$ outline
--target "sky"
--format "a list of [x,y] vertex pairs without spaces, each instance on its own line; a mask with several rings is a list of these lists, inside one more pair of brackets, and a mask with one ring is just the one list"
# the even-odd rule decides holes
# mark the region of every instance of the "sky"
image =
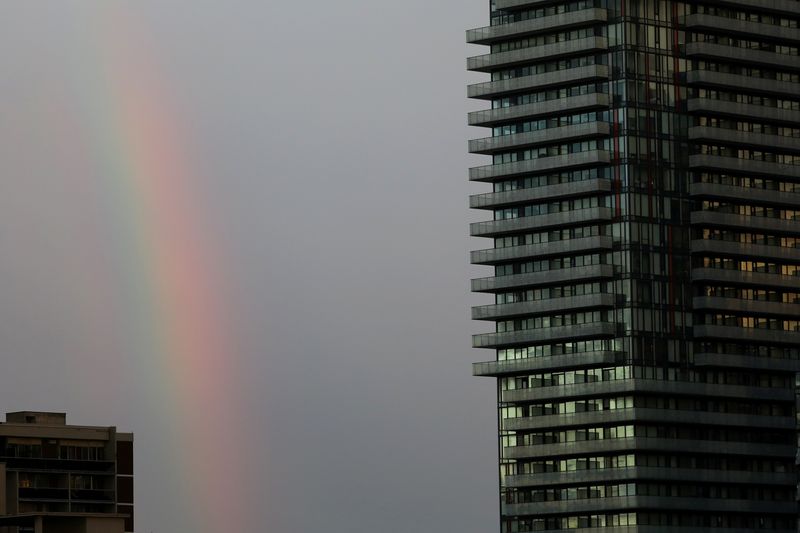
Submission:
[[471,376],[471,362],[493,358],[491,353],[470,349],[470,336],[487,328],[469,322],[469,306],[489,302],[468,292],[469,279],[490,274],[468,264],[468,250],[491,245],[468,237],[468,223],[487,216],[469,212],[467,197],[486,189],[467,180],[467,167],[486,163],[466,153],[467,138],[487,135],[466,126],[466,113],[485,104],[466,100],[466,85],[483,79],[465,71],[465,56],[484,53],[464,43],[464,30],[488,23],[486,0],[322,1],[220,0],[6,0],[0,3],[0,348],[0,409],[66,411],[71,424],[112,426],[135,433],[137,533],[297,532],[482,533],[498,527],[494,381]]

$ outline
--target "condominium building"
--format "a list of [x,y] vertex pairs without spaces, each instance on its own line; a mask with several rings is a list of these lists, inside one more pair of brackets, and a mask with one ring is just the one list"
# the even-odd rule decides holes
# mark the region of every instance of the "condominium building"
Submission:
[[113,427],[67,426],[65,413],[57,413],[24,411],[6,414],[6,423],[0,423],[0,533],[132,533],[134,529],[133,514],[133,434],[119,432]]
[[489,26],[467,31],[468,42],[489,47],[488,53],[468,58],[468,70],[486,73],[491,79],[469,86],[468,93],[487,107],[469,114],[469,124],[487,128],[487,136],[469,142],[469,151],[491,157],[491,164],[470,169],[470,180],[489,185],[469,200],[491,220],[473,224],[470,233],[488,243],[471,255],[472,263],[493,269],[472,282],[472,291],[492,295],[492,304],[473,307],[473,318],[492,325],[472,342],[492,355],[474,366],[474,374],[497,378],[500,520],[501,532],[574,530],[628,532],[797,532],[797,418],[795,374],[800,365],[800,0],[491,0]]

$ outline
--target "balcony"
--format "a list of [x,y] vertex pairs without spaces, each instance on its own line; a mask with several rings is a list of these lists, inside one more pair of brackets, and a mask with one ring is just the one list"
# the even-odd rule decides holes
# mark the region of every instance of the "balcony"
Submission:
[[496,41],[520,38],[531,35],[561,31],[607,21],[607,10],[598,8],[590,8],[547,16],[506,24],[478,28],[467,31],[466,42],[472,44],[489,45]]
[[763,11],[778,14],[783,14],[787,15],[800,16],[800,6],[796,0],[770,0],[768,3],[763,0],[725,0],[725,3],[734,6],[757,11]]
[[594,52],[608,50],[608,43],[606,38],[596,36],[535,46],[503,52],[493,53],[467,58],[467,70],[490,73],[494,70],[550,60],[554,60],[572,56],[585,55]]
[[592,338],[612,337],[618,333],[618,324],[607,322],[594,323],[525,330],[492,333],[473,335],[473,348],[489,348],[494,349],[506,346],[524,345],[553,342],[561,340],[576,340]]
[[476,111],[468,114],[468,124],[474,126],[492,127],[502,123],[524,119],[536,119],[569,112],[575,114],[598,109],[607,109],[611,100],[607,94],[599,93],[591,93],[559,99],[507,107]]
[[530,148],[538,145],[555,144],[560,144],[592,138],[608,136],[611,132],[608,122],[595,122],[579,124],[551,128],[521,133],[483,138],[469,141],[469,152],[473,153],[490,155],[494,153],[516,149]]
[[789,331],[749,328],[734,326],[702,325],[696,325],[693,329],[695,339],[706,338],[722,339],[728,341],[746,342],[755,343],[774,343],[795,344],[800,343],[800,332],[796,331]]
[[509,10],[520,9],[542,5],[550,4],[554,3],[554,0],[496,0],[495,8],[499,10]]
[[725,284],[748,285],[762,287],[784,288],[795,289],[800,285],[800,276],[791,276],[776,274],[756,272],[748,272],[737,270],[730,270],[711,268],[699,268],[691,270],[692,282],[719,283]]
[[758,231],[794,234],[800,233],[800,220],[794,220],[765,217],[741,215],[728,213],[707,211],[695,211],[691,213],[691,224],[714,227],[724,227]]
[[736,442],[726,442],[703,440],[631,437],[627,438],[599,440],[590,440],[573,442],[509,447],[502,448],[502,457],[508,459],[539,458],[624,453],[630,450],[695,453],[736,455],[762,457],[795,458],[797,446],[756,443]]
[[800,249],[733,242],[728,241],[695,239],[691,241],[691,253],[718,256],[734,256],[743,258],[745,260],[751,260],[754,258],[765,258],[788,262],[795,261],[800,261]]
[[717,367],[759,370],[791,372],[795,373],[800,372],[800,360],[794,359],[781,359],[733,354],[705,353],[694,354],[694,365],[698,367]]
[[556,256],[583,254],[591,252],[612,249],[612,238],[608,236],[595,236],[536,244],[502,248],[493,248],[471,252],[471,264],[490,265],[498,264],[509,261],[528,258],[541,259]]
[[501,420],[501,431],[561,429],[578,426],[601,425],[622,425],[643,422],[654,422],[664,424],[691,424],[707,426],[758,428],[784,430],[794,430],[796,422],[793,416],[752,415],[733,413],[705,412],[689,410],[656,409],[642,408],[632,408],[604,411],[591,411],[566,414],[558,414]]
[[749,104],[704,98],[692,98],[687,101],[689,113],[710,114],[734,118],[757,119],[761,121],[791,124],[800,122],[800,111],[753,104]]
[[693,310],[716,310],[724,312],[795,317],[800,315],[800,304],[767,301],[747,300],[735,298],[699,296],[693,298]]
[[605,65],[590,65],[585,66],[515,78],[473,84],[468,86],[468,97],[473,98],[491,99],[501,96],[518,92],[537,90],[544,90],[556,87],[609,79],[609,68]]
[[494,237],[512,233],[546,230],[552,228],[584,225],[596,222],[610,222],[613,218],[613,209],[608,207],[594,207],[582,209],[499,220],[480,222],[470,224],[470,236],[487,237]]
[[562,400],[618,395],[627,395],[640,392],[672,396],[711,396],[731,398],[756,399],[775,401],[794,401],[795,396],[793,391],[789,389],[715,384],[635,378],[610,381],[604,381],[501,391],[500,402],[528,402],[552,400]]
[[800,165],[792,165],[767,161],[762,161],[714,155],[701,154],[689,155],[689,166],[693,169],[708,169],[713,171],[724,172],[742,175],[782,176],[800,179]]
[[620,364],[624,362],[624,354],[620,352],[600,351],[564,354],[513,360],[480,362],[473,364],[473,376],[489,376],[496,377],[509,375],[522,374],[540,371],[550,371]]
[[786,474],[706,469],[641,467],[618,468],[539,473],[507,476],[504,479],[503,487],[538,487],[552,485],[587,484],[642,480],[660,480],[680,482],[757,484],[774,485],[797,485],[796,475],[790,473]]
[[470,197],[470,207],[474,209],[492,209],[537,201],[549,201],[562,199],[595,195],[599,193],[606,193],[611,191],[611,180],[602,178],[585,180],[528,188],[474,195]]
[[572,281],[591,281],[597,279],[611,279],[613,275],[613,265],[593,265],[514,275],[473,279],[471,290],[475,292],[497,292],[512,288],[523,289],[533,287],[561,284]]
[[[557,170],[604,165],[609,165],[611,158],[609,152],[604,150],[594,150],[585,152],[545,157],[509,163],[469,168],[470,181],[490,181],[525,174],[545,173]],[[797,170],[800,174],[800,166]]]
[[[706,70],[693,70],[686,73],[686,80],[689,85],[696,85],[732,91],[738,91],[763,95],[797,98],[797,84],[792,82],[779,81],[735,74],[730,74]],[[795,57],[794,61],[799,61]]]
[[774,52],[751,49],[705,42],[693,42],[685,44],[685,52],[687,57],[715,60],[721,60],[727,62],[751,64],[784,70],[800,70],[800,57],[794,55],[782,54]]
[[549,515],[568,513],[600,513],[624,510],[631,510],[652,508],[665,510],[728,513],[745,512],[771,514],[784,514],[796,516],[796,502],[786,502],[726,499],[643,496],[631,496],[629,497],[611,497],[576,500],[513,504],[501,504],[501,512],[502,516]]
[[684,22],[686,29],[697,31],[720,32],[725,35],[741,37],[753,40],[767,39],[779,41],[786,41],[796,43],[800,42],[800,29],[755,22],[705,14],[691,14],[686,16]]
[[690,141],[709,141],[715,144],[751,148],[755,148],[772,152],[800,152],[800,138],[749,132],[713,127],[698,126],[687,129]]
[[696,197],[703,197],[739,201],[745,200],[749,202],[766,204],[781,205],[796,208],[800,207],[800,193],[787,192],[769,189],[764,189],[748,187],[743,187],[713,183],[702,183],[698,182],[690,184],[690,195]]
[[472,308],[472,320],[503,320],[535,315],[591,309],[606,307],[610,308],[614,306],[615,300],[615,294],[592,294],[580,296],[565,297],[515,303],[478,306]]

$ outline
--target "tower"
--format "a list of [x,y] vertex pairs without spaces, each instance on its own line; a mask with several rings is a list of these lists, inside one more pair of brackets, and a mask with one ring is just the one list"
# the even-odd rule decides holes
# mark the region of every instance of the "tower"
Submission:
[[491,323],[493,331],[473,337],[474,347],[492,350],[492,361],[474,364],[474,375],[497,377],[501,520],[501,532],[602,528],[611,531],[796,531],[797,501],[795,374],[800,368],[800,4],[794,0],[713,0],[691,3],[666,0],[492,0],[489,26],[467,31],[467,42],[491,47],[488,54],[468,58],[468,69],[489,74],[491,81],[470,85],[467,93],[491,108],[470,113],[469,124],[490,129],[492,135],[470,141],[469,152],[491,156],[491,164],[470,169],[470,180],[491,185],[491,191],[470,197],[470,207],[483,210],[491,220],[473,224],[470,233],[491,243],[471,254],[472,263],[493,268],[492,275],[472,281],[472,291],[493,295],[494,303],[473,308],[473,318]]

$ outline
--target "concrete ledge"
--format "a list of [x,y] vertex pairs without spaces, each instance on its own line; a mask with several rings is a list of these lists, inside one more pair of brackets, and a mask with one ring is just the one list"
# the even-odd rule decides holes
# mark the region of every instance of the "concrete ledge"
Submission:
[[[539,174],[556,170],[605,165],[609,165],[611,158],[609,152],[604,150],[595,150],[584,152],[546,157],[509,163],[469,168],[470,181],[490,181],[522,174]],[[797,171],[800,172],[800,166]]]
[[549,44],[493,53],[467,58],[467,71],[490,72],[495,69],[508,67],[585,54],[609,49],[607,38],[595,36]]
[[[613,210],[609,207],[592,207],[582,209],[507,219],[470,223],[470,235],[481,237],[494,237],[510,233],[537,230],[544,230],[549,228],[585,225],[594,222],[610,222],[613,218]],[[558,242],[569,242],[567,241],[554,241]]]
[[685,54],[689,57],[695,57],[715,59],[720,59],[737,63],[749,63],[783,69],[794,70],[800,70],[800,57],[791,55],[718,44],[706,42],[693,42],[685,44]]
[[698,85],[729,90],[748,92],[762,95],[785,96],[797,98],[797,83],[757,78],[741,75],[723,73],[706,70],[693,70],[686,73],[686,80],[689,85]]
[[732,117],[743,117],[749,119],[755,118],[769,122],[778,122],[790,124],[800,122],[800,111],[787,109],[783,109],[754,104],[747,104],[735,102],[705,98],[692,98],[688,100],[687,108],[690,113],[695,112],[709,112],[714,114]]
[[594,23],[607,21],[607,10],[599,8],[590,8],[566,13],[561,13],[517,22],[466,30],[466,43],[488,45],[498,40],[503,40],[559,30],[564,30]]
[[540,118],[568,112],[578,113],[595,109],[603,109],[608,107],[610,102],[609,95],[602,93],[592,93],[564,98],[500,108],[482,110],[469,113],[468,118],[468,123],[473,126],[492,127],[501,123],[516,120],[530,118]]
[[599,351],[570,354],[565,354],[514,360],[481,362],[473,364],[473,376],[491,376],[495,377],[502,376],[524,374],[532,372],[560,370],[621,364],[625,361],[623,352]]
[[[748,21],[706,14],[690,14],[685,17],[684,24],[687,29],[700,30],[721,31],[728,35],[761,38],[768,35],[770,39],[783,41],[800,42],[800,29]],[[763,1],[758,7],[764,6]]]
[[614,267],[606,264],[567,268],[555,270],[505,276],[480,278],[472,280],[471,287],[472,292],[495,292],[515,288],[521,289],[540,286],[553,285],[573,281],[590,281],[596,279],[609,279],[613,277]]
[[490,155],[497,152],[534,147],[538,145],[563,143],[596,137],[604,137],[610,135],[610,125],[606,122],[595,121],[591,122],[507,135],[482,138],[469,141],[468,148],[470,153]]
[[563,70],[503,80],[492,81],[468,85],[468,97],[473,98],[492,99],[496,97],[517,92],[546,89],[571,84],[586,82],[605,80],[609,79],[609,70],[607,65],[591,65]]
[[615,294],[591,294],[587,295],[546,299],[534,301],[472,307],[472,320],[503,320],[539,314],[547,314],[562,311],[570,311],[606,307],[613,307],[615,300]]
[[473,347],[478,348],[488,348],[493,349],[518,345],[527,345],[541,343],[546,343],[558,340],[569,339],[574,340],[596,338],[605,338],[612,337],[618,332],[618,324],[609,322],[600,322],[585,324],[524,330],[473,335]]
[[800,207],[800,193],[785,192],[776,190],[734,186],[711,183],[698,183],[690,184],[690,195],[693,196],[717,198],[722,198],[730,200],[743,200],[780,205],[784,205],[790,207]]
[[599,193],[606,193],[611,191],[611,180],[602,178],[594,179],[528,188],[474,195],[470,197],[470,207],[474,209],[489,209],[534,201],[551,200],[570,197],[587,196]]

